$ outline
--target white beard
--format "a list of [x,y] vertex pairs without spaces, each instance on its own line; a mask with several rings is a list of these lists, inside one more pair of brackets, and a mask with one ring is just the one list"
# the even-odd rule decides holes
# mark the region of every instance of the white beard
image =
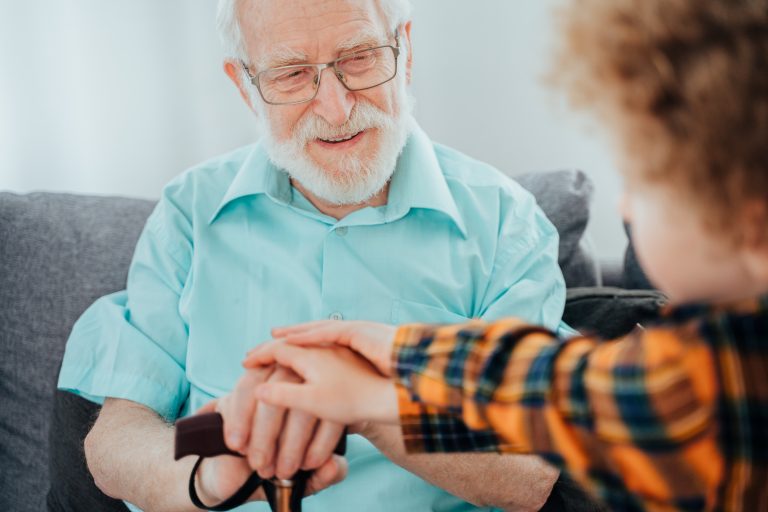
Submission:
[[[265,126],[265,147],[270,158],[275,165],[284,170],[312,194],[333,205],[354,205],[366,202],[383,189],[394,173],[399,156],[406,142],[412,126],[412,100],[404,90],[405,106],[397,115],[388,115],[367,102],[359,101],[354,105],[348,121],[342,126],[334,127],[322,118],[310,112],[295,125],[291,138],[284,142],[276,141],[270,129]],[[364,160],[352,154],[344,154],[334,165],[334,169],[322,169],[307,153],[308,144],[317,138],[329,140],[372,129],[376,130],[380,146],[373,156]],[[375,135],[369,132],[366,136]]]

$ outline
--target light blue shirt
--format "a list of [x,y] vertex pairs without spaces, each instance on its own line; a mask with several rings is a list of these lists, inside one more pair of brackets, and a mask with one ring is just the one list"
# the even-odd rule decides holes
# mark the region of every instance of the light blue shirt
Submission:
[[[375,321],[398,324],[412,322],[462,322],[475,317],[492,320],[511,315],[558,329],[564,305],[565,285],[557,263],[558,235],[528,192],[496,170],[455,151],[432,143],[418,127],[414,127],[392,178],[387,206],[363,208],[338,221],[319,212],[291,185],[287,175],[272,164],[261,144],[246,147],[199,165],[169,183],[148,221],[136,247],[125,290],[99,299],[78,320],[68,341],[58,386],[99,403],[107,396],[143,403],[171,421],[190,414],[210,400],[230,392],[244,371],[240,364],[248,350],[269,338],[272,327],[328,318]],[[448,511],[481,510],[433,486],[389,461],[361,436],[350,436],[348,445],[349,475],[344,482],[305,500],[305,511]],[[267,511],[267,504],[246,504],[238,510]]]

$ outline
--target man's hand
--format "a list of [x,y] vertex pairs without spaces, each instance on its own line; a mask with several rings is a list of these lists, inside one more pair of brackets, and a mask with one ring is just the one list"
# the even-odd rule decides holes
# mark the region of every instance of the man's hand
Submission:
[[[334,344],[347,347],[358,353],[368,360],[385,376],[391,376],[392,372],[391,364],[393,344],[397,330],[396,326],[365,321],[343,321],[323,320],[286,327],[273,329],[272,334],[275,339],[279,339],[289,344],[304,346],[329,346]],[[248,355],[244,364],[248,367],[271,364],[269,346],[265,344],[255,348]]]
[[[175,428],[146,406],[123,399],[107,398],[94,425],[85,440],[84,447],[87,463],[97,485],[104,493],[114,498],[127,500],[144,510],[163,510],[182,512],[197,510],[190,500],[187,483],[196,458],[189,456],[175,462],[173,454]],[[243,458],[224,456],[204,460],[197,472],[196,490],[204,504],[215,505],[228,498],[246,481],[252,470]],[[342,457],[333,457],[314,472],[308,483],[308,493],[315,493],[342,480],[347,474],[347,463]],[[197,412],[214,412],[218,404],[214,400]],[[251,496],[250,500],[266,500],[262,491]]]
[[349,349],[336,346],[320,347],[302,347],[276,342],[259,352],[264,359],[275,361],[280,365],[291,369],[303,379],[303,383],[278,382],[268,382],[258,386],[256,396],[260,400],[278,407],[304,411],[317,417],[345,424],[369,421],[394,423],[398,422],[398,407],[395,386],[390,379],[381,375],[368,361]]
[[[237,490],[248,478],[253,471],[245,458],[226,455],[206,459],[201,463],[197,473],[196,488],[198,495],[204,504],[212,506],[216,505],[234,494]],[[198,410],[195,414],[203,414],[221,410],[225,403],[232,403],[232,399],[226,396],[227,400],[213,400]],[[247,376],[249,380],[261,379],[269,370],[263,369],[259,372],[250,372]],[[237,437],[234,433],[237,429],[231,424],[228,429],[225,421],[225,438]],[[263,491],[260,487],[248,500],[265,500],[265,496]],[[233,448],[228,442],[228,447]]]
[[217,408],[224,420],[225,442],[230,449],[246,456],[248,466],[259,473],[262,478],[291,478],[299,469],[312,470],[319,469],[328,463],[343,431],[343,425],[326,421],[317,422],[317,418],[301,411],[287,411],[284,407],[258,402],[255,392],[257,386],[264,382],[277,383],[285,382],[298,383],[302,380],[293,372],[286,368],[274,367],[246,370],[231,394],[219,400]]
[[[198,495],[204,504],[212,506],[217,504],[232,496],[247,479],[253,470],[244,458],[224,455],[217,457],[205,459],[199,469],[196,484]],[[346,476],[348,469],[347,462],[344,457],[334,455],[312,473],[307,485],[306,495],[314,494],[343,480]],[[249,501],[266,501],[266,496],[261,486],[249,499]]]

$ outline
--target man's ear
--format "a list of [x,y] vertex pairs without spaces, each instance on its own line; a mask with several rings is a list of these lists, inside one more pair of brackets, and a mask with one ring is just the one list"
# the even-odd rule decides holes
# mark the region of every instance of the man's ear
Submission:
[[768,280],[768,200],[752,200],[747,202],[743,212],[741,224],[742,232],[740,252],[743,261],[756,282],[766,284]]
[[412,22],[408,21],[404,26],[403,42],[406,49],[407,60],[406,63],[406,83],[410,85],[412,78],[413,53],[413,49],[411,41],[411,32]]
[[249,85],[242,82],[243,75],[241,66],[237,62],[230,60],[226,60],[223,67],[225,72],[239,90],[241,96],[252,111],[255,110],[251,102],[251,98],[246,88]]
[[768,255],[768,201],[763,199],[753,199],[746,202],[742,210],[742,221],[740,222],[743,232],[743,241],[746,247]]

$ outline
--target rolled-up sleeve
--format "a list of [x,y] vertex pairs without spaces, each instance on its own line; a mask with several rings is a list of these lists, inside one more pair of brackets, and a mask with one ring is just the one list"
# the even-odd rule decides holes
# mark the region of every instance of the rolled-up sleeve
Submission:
[[513,195],[502,202],[505,206],[501,211],[503,218],[500,224],[499,243],[491,276],[481,307],[480,318],[489,321],[512,316],[555,330],[561,335],[568,337],[577,333],[561,321],[564,308],[566,291],[565,282],[558,261],[558,247],[559,237],[557,231],[539,207],[531,194],[518,188]]
[[129,399],[149,407],[169,420],[175,420],[189,393],[189,383],[185,374],[188,328],[179,311],[179,301],[189,273],[192,251],[190,219],[166,193],[148,220],[137,245],[128,276],[126,290],[103,297],[95,302],[76,323],[68,340],[57,387],[101,404],[106,397]]

